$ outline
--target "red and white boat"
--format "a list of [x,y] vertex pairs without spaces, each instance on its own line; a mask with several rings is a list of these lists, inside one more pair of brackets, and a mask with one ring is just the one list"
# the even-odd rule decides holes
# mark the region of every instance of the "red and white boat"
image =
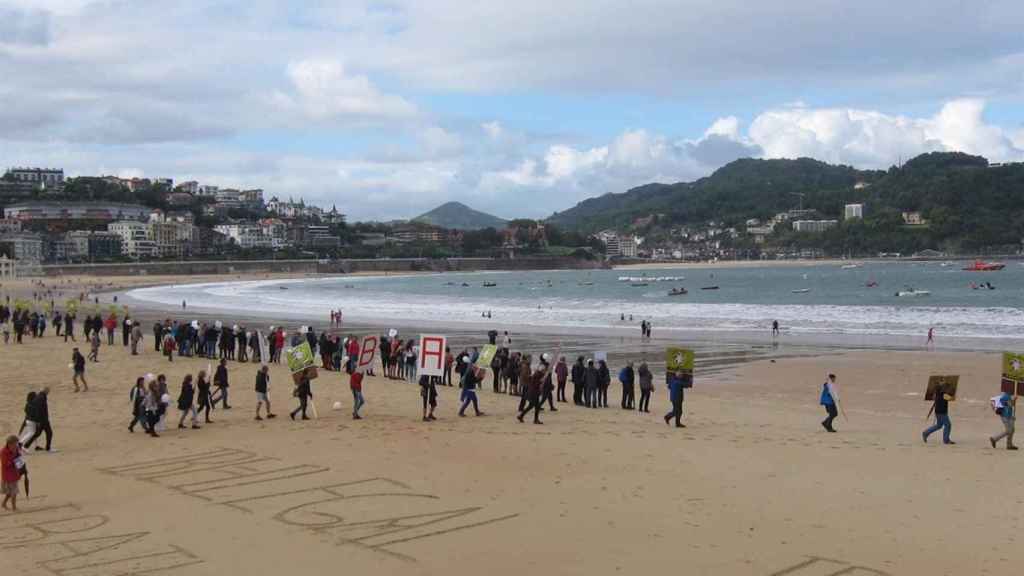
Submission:
[[963,268],[963,270],[968,271],[984,272],[987,271],[998,271],[1005,268],[1005,264],[1000,263],[986,262],[980,260],[976,260],[973,265]]

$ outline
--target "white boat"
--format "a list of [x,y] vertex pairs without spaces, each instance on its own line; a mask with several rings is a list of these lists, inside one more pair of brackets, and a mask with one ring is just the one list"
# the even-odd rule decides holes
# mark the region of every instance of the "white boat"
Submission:
[[812,290],[809,288],[804,288],[802,289],[795,289],[791,290],[792,293],[797,294],[803,294],[808,293]]
[[930,296],[932,292],[925,290],[910,289],[908,290],[903,290],[896,292],[895,296],[900,297],[915,297]]
[[620,276],[619,278],[618,276],[618,281],[625,282],[626,282],[630,281],[630,277],[626,276]]
[[860,267],[860,265],[856,264],[849,264],[841,266],[841,269],[855,269]]

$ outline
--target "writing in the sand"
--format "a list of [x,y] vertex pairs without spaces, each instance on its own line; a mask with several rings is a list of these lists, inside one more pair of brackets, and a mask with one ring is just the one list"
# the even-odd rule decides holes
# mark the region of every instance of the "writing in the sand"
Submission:
[[888,573],[868,567],[855,565],[848,562],[815,556],[809,556],[804,560],[777,572],[773,572],[770,576],[890,576]]
[[418,492],[404,482],[381,477],[332,482],[327,466],[292,464],[244,450],[220,448],[185,456],[153,460],[101,469],[105,473],[154,483],[187,495],[244,512],[264,516],[287,525],[301,527],[322,536],[327,536],[337,544],[356,546],[408,561],[415,561],[414,557],[395,550],[400,544],[467,530],[510,519],[517,515],[491,516],[478,506],[449,507],[436,495]]
[[0,517],[0,550],[5,554],[17,554],[19,559],[37,566],[57,576],[100,576],[184,573],[187,568],[203,562],[200,558],[181,547],[162,542],[145,531],[118,532],[108,527],[109,517],[101,514],[84,514],[76,504],[66,504],[35,509]]

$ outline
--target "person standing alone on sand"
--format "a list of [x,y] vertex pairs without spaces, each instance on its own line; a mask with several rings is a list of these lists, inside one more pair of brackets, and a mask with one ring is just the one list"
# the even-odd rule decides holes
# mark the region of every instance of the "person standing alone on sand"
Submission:
[[947,394],[944,389],[935,390],[935,397],[932,411],[933,409],[936,419],[935,424],[922,432],[922,439],[926,443],[930,435],[941,428],[943,431],[943,443],[947,445],[952,445],[956,443],[950,439],[951,429],[952,425],[949,416],[949,402],[954,399],[951,395]]
[[1009,394],[1004,392],[996,399],[999,405],[995,407],[996,413],[1000,416],[1004,429],[1004,431],[993,437],[990,437],[990,442],[993,448],[996,448],[997,443],[1004,438],[1006,438],[1006,449],[1011,450],[1019,449],[1014,445],[1013,440],[1015,429],[1015,398]]
[[80,382],[84,391],[88,391],[88,385],[85,376],[85,370],[86,360],[77,347],[73,349],[72,360],[73,378],[74,392],[80,392]]
[[926,347],[930,349],[934,347],[934,327],[930,327],[927,334]]
[[833,426],[833,422],[838,415],[834,390],[835,374],[829,374],[827,380],[823,385],[819,403],[825,407],[828,416],[825,420],[821,422],[822,426],[829,432],[836,432]]
[[561,355],[555,368],[555,372],[557,380],[557,400],[560,402],[567,402],[565,392],[566,384],[568,377],[568,369],[565,357]]

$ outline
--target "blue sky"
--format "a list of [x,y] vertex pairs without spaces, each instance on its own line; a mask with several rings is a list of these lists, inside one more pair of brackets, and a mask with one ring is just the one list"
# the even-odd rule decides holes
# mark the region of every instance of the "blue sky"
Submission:
[[71,174],[167,177],[233,187],[262,187],[269,193],[338,207],[355,219],[405,219],[452,199],[507,217],[542,217],[589,197],[653,182],[698,179],[737,157],[810,157],[873,169],[931,150],[961,150],[999,161],[1024,161],[1024,45],[1020,41],[1024,2],[998,0],[970,3],[948,0],[858,1],[633,0],[629,3],[592,0],[453,1],[201,0],[173,2],[150,0],[0,0],[0,157],[6,165],[62,166]]

